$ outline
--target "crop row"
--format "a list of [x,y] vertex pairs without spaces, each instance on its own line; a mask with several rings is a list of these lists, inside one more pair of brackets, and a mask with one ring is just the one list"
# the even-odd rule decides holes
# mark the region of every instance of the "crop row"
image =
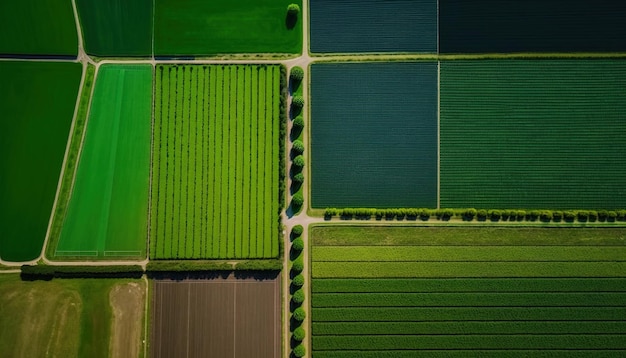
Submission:
[[459,334],[463,335],[470,334],[474,335],[483,334],[500,334],[504,335],[517,334],[623,334],[626,330],[626,321],[522,321],[518,322],[502,321],[482,322],[451,321],[447,322],[378,322],[374,324],[370,322],[312,322],[312,334],[321,336],[326,335],[444,335]]
[[581,261],[617,261],[626,259],[626,246],[597,246],[593,247],[573,246],[314,246],[312,250],[313,261],[448,261]]
[[475,278],[455,279],[421,279],[417,278],[405,279],[338,279],[331,278],[313,280],[311,290],[313,294],[322,293],[395,293],[414,292],[433,293],[454,292],[458,293],[495,292],[626,292],[626,278],[516,278],[494,279]]
[[626,306],[626,293],[595,293],[591,292],[575,293],[515,293],[483,292],[481,293],[318,293],[313,296],[312,307],[440,307],[557,307],[561,306],[568,307],[619,307]]
[[268,258],[278,255],[277,231],[278,193],[278,142],[274,134],[278,132],[279,79],[280,73],[278,66],[159,66],[157,72],[157,85],[154,134],[151,240],[151,257],[156,258]]
[[312,266],[312,278],[388,278],[431,277],[447,277],[451,278],[470,277],[621,277],[626,270],[626,261],[610,262],[509,262],[504,261],[498,262],[317,262],[313,261]]
[[470,357],[485,358],[520,357],[526,357],[532,355],[535,358],[553,358],[557,357],[572,358],[613,358],[620,353],[610,349],[605,350],[597,349],[590,350],[552,349],[533,350],[531,355],[527,350],[497,349],[490,349],[486,350],[482,349],[448,350],[449,349],[435,350],[432,349],[421,351],[416,350],[389,349],[385,350],[370,350],[366,351],[358,350],[328,351],[314,351],[315,358],[422,358],[466,358]]
[[311,313],[314,322],[413,322],[417,321],[434,322],[465,321],[484,321],[488,322],[497,321],[626,321],[626,307],[427,307],[423,308],[413,307],[402,308],[394,307],[367,307],[317,308],[313,307]]
[[467,335],[449,336],[445,335],[387,336],[313,336],[312,345],[315,351],[322,350],[367,350],[372,349],[376,350],[393,349],[400,347],[404,349],[500,349],[504,348],[511,349],[626,349],[626,334],[613,334],[611,335],[553,335],[547,336],[525,335]]

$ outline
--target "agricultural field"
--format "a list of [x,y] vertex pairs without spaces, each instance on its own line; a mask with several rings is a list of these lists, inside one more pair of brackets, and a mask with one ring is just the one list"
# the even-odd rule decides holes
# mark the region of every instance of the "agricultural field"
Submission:
[[151,202],[150,257],[154,259],[227,258],[272,258],[278,256],[279,214],[278,182],[279,170],[279,139],[280,67],[261,65],[179,66],[157,65]]
[[1,61],[0,66],[0,78],[2,82],[2,95],[0,99],[0,111],[2,115],[0,122],[0,150],[3,154],[0,160],[0,224],[0,259],[8,261],[26,261],[35,259],[40,255],[50,219],[72,120],[74,114],[81,77],[81,65],[76,63],[23,62]]
[[550,53],[611,52],[626,52],[626,26],[626,3],[622,1],[554,0],[547,1],[543,0],[510,1],[490,0],[467,1],[462,0],[439,0],[439,49],[441,53],[503,53],[546,52]]
[[287,22],[287,6],[292,3],[302,6],[302,0],[243,0],[235,2],[227,0],[215,0],[211,1],[197,0],[180,1],[176,0],[160,0],[155,3],[154,36],[154,51],[157,56],[185,56],[242,53],[284,53],[293,54],[300,53],[302,49],[302,34],[301,15],[293,28]]
[[623,114],[626,110],[626,62],[621,60],[481,60],[477,61],[441,61],[440,128],[441,207],[592,209],[616,209],[626,207],[626,157],[619,154],[626,150],[626,125]]
[[393,1],[379,0],[316,0],[309,3],[310,11],[310,35],[311,41],[310,50],[314,53],[349,53],[402,52],[414,52],[437,53],[437,25],[437,0],[397,0]]
[[78,49],[78,39],[71,1],[65,0],[22,0],[18,1],[0,1],[0,46],[0,54],[22,56],[27,55],[76,57]]
[[148,65],[104,65],[99,68],[83,146],[72,193],[58,244],[54,254],[55,258],[81,257],[100,258],[145,257],[148,221],[152,101],[152,67]]
[[281,356],[281,320],[280,307],[281,303],[280,278],[257,280],[230,277],[226,278],[202,279],[194,279],[179,281],[155,280],[153,286],[154,290],[152,306],[150,355],[155,358],[162,357],[203,356],[210,357],[273,357],[277,358]]
[[312,188],[311,193],[311,207],[317,208],[332,207],[437,207],[437,62],[394,63],[349,63],[315,64],[311,65],[311,117],[310,148]]
[[626,352],[626,262],[625,229],[535,229],[483,228],[337,227],[321,227],[311,228],[312,269],[311,304],[313,357],[508,356],[512,355],[571,356],[574,350],[581,356],[617,356]]
[[75,0],[81,23],[85,45],[85,50],[88,54],[98,56],[150,56],[152,52],[153,0],[136,0],[132,1],[122,0],[94,1],[90,0]]
[[143,355],[144,323],[144,314],[146,285],[142,280],[119,279],[55,279],[51,281],[22,281],[17,274],[1,274],[0,279],[0,314],[3,318],[0,322],[0,356],[5,357],[25,358],[50,356],[59,357],[107,357],[114,356],[139,357]]

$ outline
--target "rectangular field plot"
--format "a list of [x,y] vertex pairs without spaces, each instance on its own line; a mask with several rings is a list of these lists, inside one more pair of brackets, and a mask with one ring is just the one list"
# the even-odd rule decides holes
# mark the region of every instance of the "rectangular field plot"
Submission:
[[269,258],[278,256],[278,192],[280,67],[276,66],[158,66],[156,76],[155,118],[152,179],[152,198],[150,246],[150,257],[157,259],[186,258]]
[[[570,350],[583,351],[582,356],[622,356],[626,351],[626,248],[623,243],[624,229],[578,230],[525,229],[521,235],[516,228],[460,228],[455,243],[453,239],[455,228],[314,227],[311,231],[312,246],[311,323],[313,357],[332,357],[513,356],[571,356]],[[481,242],[483,246],[461,246],[472,232],[474,242]],[[522,235],[531,238],[532,244],[525,245],[522,239],[515,245],[504,242],[518,240]],[[342,244],[353,237],[361,238],[360,246]],[[409,246],[412,231],[415,242]],[[439,235],[441,228],[448,232]]]
[[148,65],[104,65],[99,68],[82,150],[73,189],[58,245],[55,252],[56,257],[95,257],[111,259],[125,257],[145,257],[147,236],[150,163],[151,110],[152,100],[152,67]]
[[104,1],[76,0],[77,9],[80,17],[85,44],[85,50],[88,54],[98,56],[150,56],[152,52],[153,0],[108,0]]
[[437,53],[437,0],[397,0],[393,1],[379,0],[316,0],[310,2],[310,14],[311,52],[317,53],[390,52],[418,52]]
[[263,280],[249,279],[237,279],[232,277],[224,279],[197,280],[193,279],[181,281],[155,280],[152,306],[150,357],[277,357],[281,356],[280,304],[281,300],[279,278]]
[[287,6],[292,3],[298,4],[302,9],[302,0],[243,0],[239,1],[221,0],[185,0],[158,0],[155,4],[154,33],[154,52],[158,56],[210,55],[236,53],[300,53],[302,49],[302,14],[298,14],[298,20],[293,24],[287,20]]
[[312,77],[311,92],[311,173],[312,179],[311,206],[315,208],[334,207],[435,207],[437,203],[437,64],[433,62],[403,63],[315,64],[311,66]]
[[480,61],[450,61],[441,63],[440,144],[441,160],[441,207],[514,208],[568,208],[610,209],[626,207],[626,157],[620,154],[626,150],[626,90],[626,62],[618,60],[484,60]]
[[459,0],[439,0],[439,49],[441,53],[497,53],[542,52],[626,52],[626,25],[626,2],[606,0],[597,1],[581,0],[530,0],[518,1],[484,0],[473,1]]
[[0,53],[11,55],[33,55],[64,56],[76,57],[78,49],[78,39],[71,1],[63,0],[21,0],[17,1],[0,1],[0,41]]
[[71,124],[75,109],[81,76],[81,65],[74,63],[12,62],[3,61],[0,64],[0,80],[2,84],[0,90],[0,111],[2,115],[0,122],[0,199],[0,259],[8,261],[26,261],[34,259],[40,255],[46,234],[56,192]]

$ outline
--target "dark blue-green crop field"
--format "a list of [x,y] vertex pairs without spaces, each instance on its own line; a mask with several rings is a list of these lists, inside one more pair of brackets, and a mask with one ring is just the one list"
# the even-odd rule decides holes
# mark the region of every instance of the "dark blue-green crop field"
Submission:
[[311,175],[312,179],[311,204],[312,208],[337,207],[435,207],[437,203],[437,62],[414,62],[410,63],[399,63],[315,64],[311,66],[311,76],[315,79],[311,84]]
[[437,0],[318,0],[310,2],[310,13],[311,53],[378,52],[414,52],[433,53],[437,52]]

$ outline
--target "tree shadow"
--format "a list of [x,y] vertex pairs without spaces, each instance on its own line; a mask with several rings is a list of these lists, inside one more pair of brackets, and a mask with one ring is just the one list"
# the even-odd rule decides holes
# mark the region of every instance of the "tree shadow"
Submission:
[[298,17],[297,14],[294,14],[289,12],[286,14],[285,21],[285,25],[288,30],[290,30],[294,29],[296,24],[297,24]]

